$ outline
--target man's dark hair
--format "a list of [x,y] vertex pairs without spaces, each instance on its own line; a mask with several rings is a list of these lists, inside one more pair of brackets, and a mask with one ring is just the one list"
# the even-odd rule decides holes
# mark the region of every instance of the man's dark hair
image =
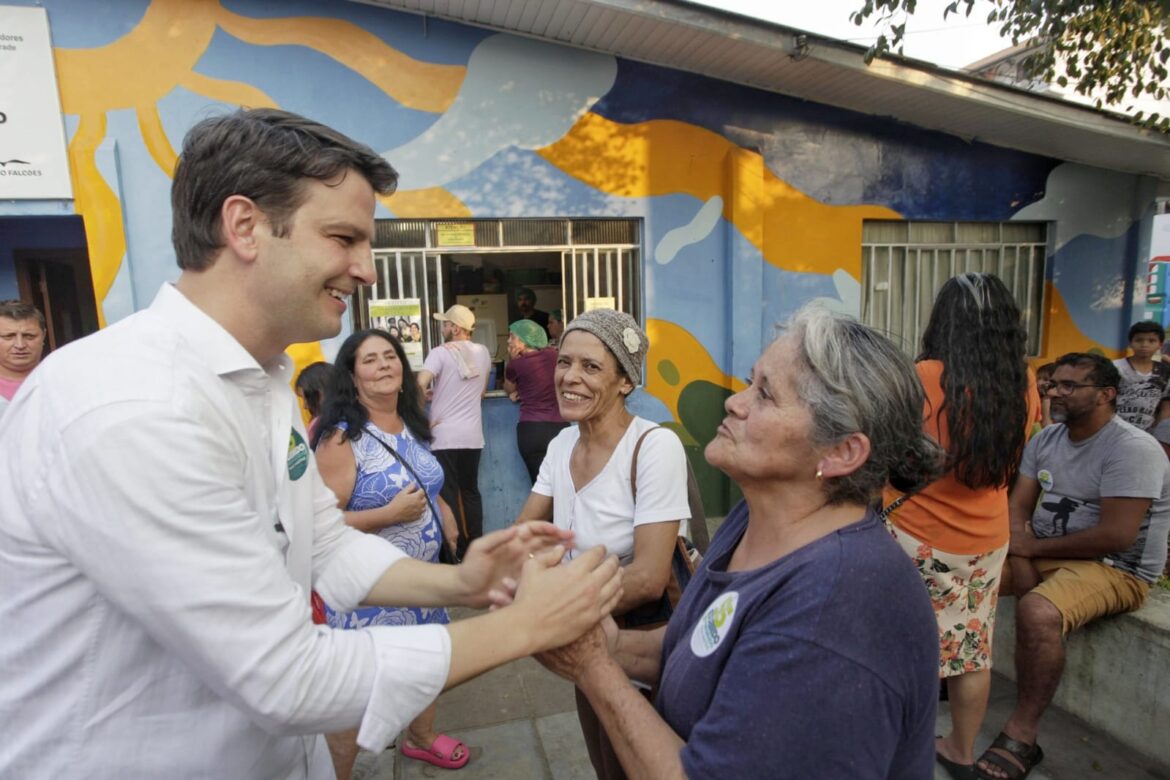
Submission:
[[378,194],[391,194],[397,186],[397,172],[371,149],[326,126],[290,112],[263,108],[239,110],[233,114],[202,120],[187,133],[175,172],[172,190],[172,239],[180,269],[200,271],[210,266],[216,253],[224,246],[221,219],[222,204],[233,195],[247,196],[265,213],[276,236],[286,236],[292,216],[305,200],[305,182],[310,179],[336,186],[351,169],[364,177]]
[[1092,353],[1068,353],[1058,358],[1055,362],[1055,367],[1069,366],[1077,368],[1089,368],[1090,371],[1086,378],[1087,381],[1101,388],[1111,388],[1118,390],[1120,383],[1120,373],[1112,361],[1100,355]]
[[0,317],[21,321],[32,319],[36,321],[42,332],[47,330],[45,318],[41,311],[32,304],[21,300],[0,300]]
[[1130,326],[1128,333],[1128,341],[1132,341],[1136,334],[1151,333],[1155,334],[1160,342],[1165,342],[1165,331],[1162,325],[1155,321],[1151,320],[1141,320]]

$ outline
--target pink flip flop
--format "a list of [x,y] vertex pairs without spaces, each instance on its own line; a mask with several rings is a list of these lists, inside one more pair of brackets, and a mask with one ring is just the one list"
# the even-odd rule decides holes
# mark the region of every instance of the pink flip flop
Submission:
[[[446,734],[440,734],[433,742],[429,749],[411,746],[404,741],[399,749],[403,755],[413,759],[426,762],[438,767],[448,769],[459,769],[466,765],[470,758],[470,751],[466,744]],[[462,756],[457,759],[451,757],[459,747],[462,747]]]

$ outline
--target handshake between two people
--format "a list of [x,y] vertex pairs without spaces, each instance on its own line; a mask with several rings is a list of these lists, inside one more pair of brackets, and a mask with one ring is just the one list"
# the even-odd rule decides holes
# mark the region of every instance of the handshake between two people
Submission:
[[520,657],[537,654],[566,645],[594,629],[614,610],[622,596],[622,571],[617,558],[600,546],[576,554],[562,565],[562,558],[575,545],[572,532],[543,523],[524,523],[485,535],[471,543],[462,563],[454,567],[424,567],[452,570],[458,582],[452,603],[491,608],[488,613],[448,624],[452,642],[452,661],[446,687],[452,687],[490,668]]

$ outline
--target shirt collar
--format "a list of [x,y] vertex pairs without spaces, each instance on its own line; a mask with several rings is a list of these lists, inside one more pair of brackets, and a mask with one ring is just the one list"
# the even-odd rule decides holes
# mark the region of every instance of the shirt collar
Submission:
[[288,355],[282,354],[263,366],[221,325],[194,304],[171,283],[164,283],[152,303],[150,309],[173,325],[197,357],[219,376],[238,373],[260,372],[283,382],[291,382],[292,362]]

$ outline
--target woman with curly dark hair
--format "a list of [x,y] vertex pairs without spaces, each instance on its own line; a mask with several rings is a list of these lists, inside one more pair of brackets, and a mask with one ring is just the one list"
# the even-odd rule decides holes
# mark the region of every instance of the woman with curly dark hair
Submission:
[[1028,432],[1039,418],[1039,396],[1025,360],[1026,335],[1014,296],[995,275],[968,272],[948,280],[938,292],[915,367],[926,393],[924,429],[948,452],[945,475],[917,492],[904,494],[890,487],[884,492],[893,534],[918,567],[933,601],[940,632],[940,676],[946,680],[952,723],[951,734],[937,739],[936,758],[954,778],[975,778],[973,747],[986,710],[990,685],[992,636],[998,588],[1009,540],[1007,495],[1019,463]]
[[[337,497],[348,524],[360,530],[382,536],[416,559],[438,563],[441,545],[456,538],[453,514],[439,496],[444,473],[428,446],[431,440],[430,425],[421,405],[421,392],[400,342],[381,330],[362,330],[347,338],[338,352],[332,381],[321,416],[318,439],[314,444],[320,475]],[[434,729],[436,706],[432,704],[410,724],[401,753],[446,768],[459,768],[466,764],[470,755],[465,744]],[[447,624],[450,620],[444,608],[362,607],[349,614],[326,610],[327,623],[337,629],[381,625]],[[356,752],[356,731],[328,736],[338,778],[348,779]]]

